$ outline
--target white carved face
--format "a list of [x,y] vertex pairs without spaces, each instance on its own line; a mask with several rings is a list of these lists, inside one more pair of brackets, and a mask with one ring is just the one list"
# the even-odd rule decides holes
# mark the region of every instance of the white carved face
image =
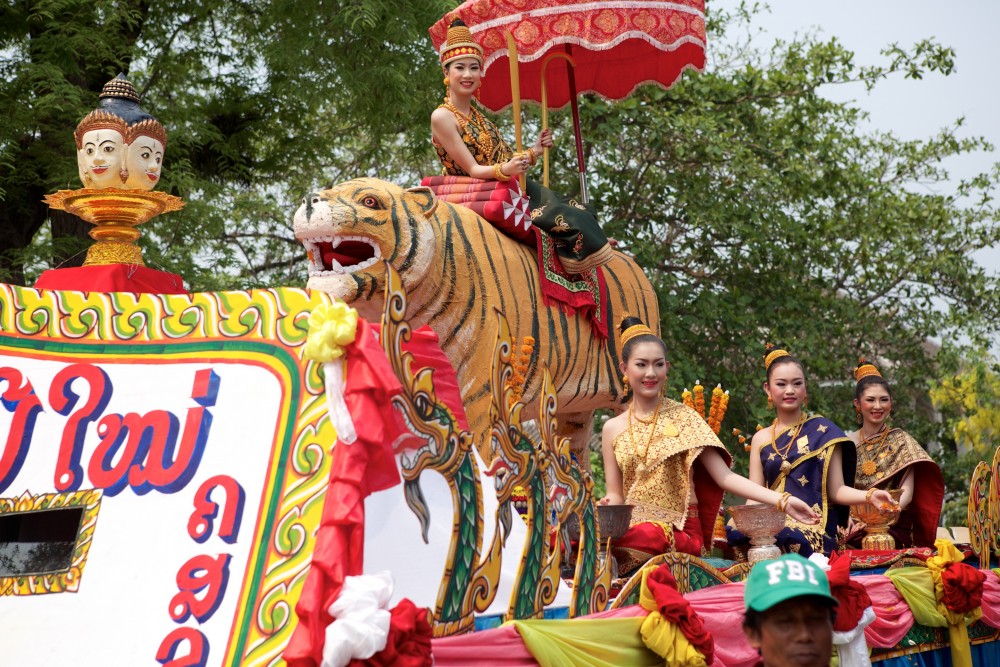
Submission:
[[123,137],[117,130],[103,128],[89,131],[83,135],[82,148],[78,150],[78,164],[80,171],[80,177],[85,187],[100,189],[114,187],[124,187],[119,174],[123,165],[125,149]]
[[140,134],[128,147],[125,164],[128,172],[128,177],[124,187],[131,190],[152,190],[157,184],[160,178],[164,149],[163,144],[157,139]]

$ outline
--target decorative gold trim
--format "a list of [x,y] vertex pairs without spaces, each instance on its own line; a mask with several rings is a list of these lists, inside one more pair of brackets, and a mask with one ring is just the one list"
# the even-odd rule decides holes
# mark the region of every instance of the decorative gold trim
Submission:
[[0,514],[21,514],[58,509],[81,508],[83,511],[71,565],[65,570],[56,572],[0,577],[0,596],[16,596],[71,592],[78,591],[91,544],[102,497],[101,490],[93,489],[63,493],[52,493],[33,495],[26,491],[18,498],[0,498]]
[[123,263],[143,265],[141,251],[135,244],[141,233],[135,227],[162,213],[180,210],[185,204],[179,197],[156,191],[123,190],[116,188],[99,189],[85,188],[76,190],[63,190],[44,196],[44,201],[53,209],[67,211],[94,225],[89,235],[97,242],[88,251],[85,266]]

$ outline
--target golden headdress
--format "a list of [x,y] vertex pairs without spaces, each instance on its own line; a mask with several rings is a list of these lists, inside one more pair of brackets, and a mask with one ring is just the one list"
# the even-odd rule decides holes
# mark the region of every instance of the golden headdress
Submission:
[[856,382],[860,382],[865,377],[873,376],[882,377],[878,369],[871,362],[867,362],[864,357],[859,357],[859,365],[855,368],[853,373]]
[[483,65],[483,51],[479,44],[474,41],[467,25],[461,19],[455,18],[449,27],[446,40],[442,48],[440,57],[442,66],[447,66],[450,62],[462,58],[474,58],[478,60],[479,64]]
[[125,140],[126,143],[131,145],[138,136],[148,136],[159,141],[165,149],[167,144],[165,128],[160,122],[151,118],[149,118],[138,122],[129,126]]
[[83,136],[90,131],[102,129],[111,129],[120,133],[124,141],[127,131],[126,121],[119,116],[104,110],[98,109],[87,114],[79,123],[74,133],[78,150],[83,148]]
[[631,340],[639,336],[646,335],[655,336],[654,332],[646,325],[642,323],[638,323],[630,326],[623,331],[620,336],[620,345],[622,349]]
[[788,351],[784,349],[776,347],[774,344],[766,343],[765,348],[766,351],[764,365],[765,363],[765,371],[767,371],[774,361],[782,357],[791,355]]

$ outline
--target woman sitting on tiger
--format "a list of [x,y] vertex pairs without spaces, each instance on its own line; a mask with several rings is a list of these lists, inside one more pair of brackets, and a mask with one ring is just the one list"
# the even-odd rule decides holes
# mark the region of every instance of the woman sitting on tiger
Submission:
[[692,408],[662,396],[669,366],[664,342],[636,317],[627,317],[621,324],[620,344],[622,357],[620,367],[630,399],[627,411],[606,421],[602,431],[602,449],[605,468],[607,495],[598,503],[611,505],[627,503],[634,505],[631,527],[612,549],[622,573],[630,572],[653,556],[669,551],[679,551],[701,556],[703,544],[709,544],[724,490],[755,501],[774,505],[796,520],[806,524],[815,524],[820,518],[806,503],[790,494],[773,491],[731,471],[729,467],[730,455],[704,419]]
[[[483,50],[472,38],[469,29],[459,18],[451,23],[441,54],[447,92],[444,103],[431,114],[432,141],[448,175],[466,176],[504,181],[521,176],[534,164],[544,148],[553,146],[552,134],[546,129],[526,152],[516,155],[500,135],[496,125],[484,117],[471,101],[482,83]],[[533,181],[528,180],[527,187],[533,223],[553,238],[556,251],[565,270],[571,274],[583,273],[607,262],[612,257],[612,250],[595,216],[593,209],[562,197]]]

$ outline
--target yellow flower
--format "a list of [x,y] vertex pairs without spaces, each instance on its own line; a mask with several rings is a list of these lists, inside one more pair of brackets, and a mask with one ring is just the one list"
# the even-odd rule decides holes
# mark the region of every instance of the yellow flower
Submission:
[[344,355],[344,347],[355,341],[358,316],[358,312],[339,299],[331,305],[323,304],[314,309],[309,315],[309,333],[303,352],[305,358],[319,362],[332,361]]

